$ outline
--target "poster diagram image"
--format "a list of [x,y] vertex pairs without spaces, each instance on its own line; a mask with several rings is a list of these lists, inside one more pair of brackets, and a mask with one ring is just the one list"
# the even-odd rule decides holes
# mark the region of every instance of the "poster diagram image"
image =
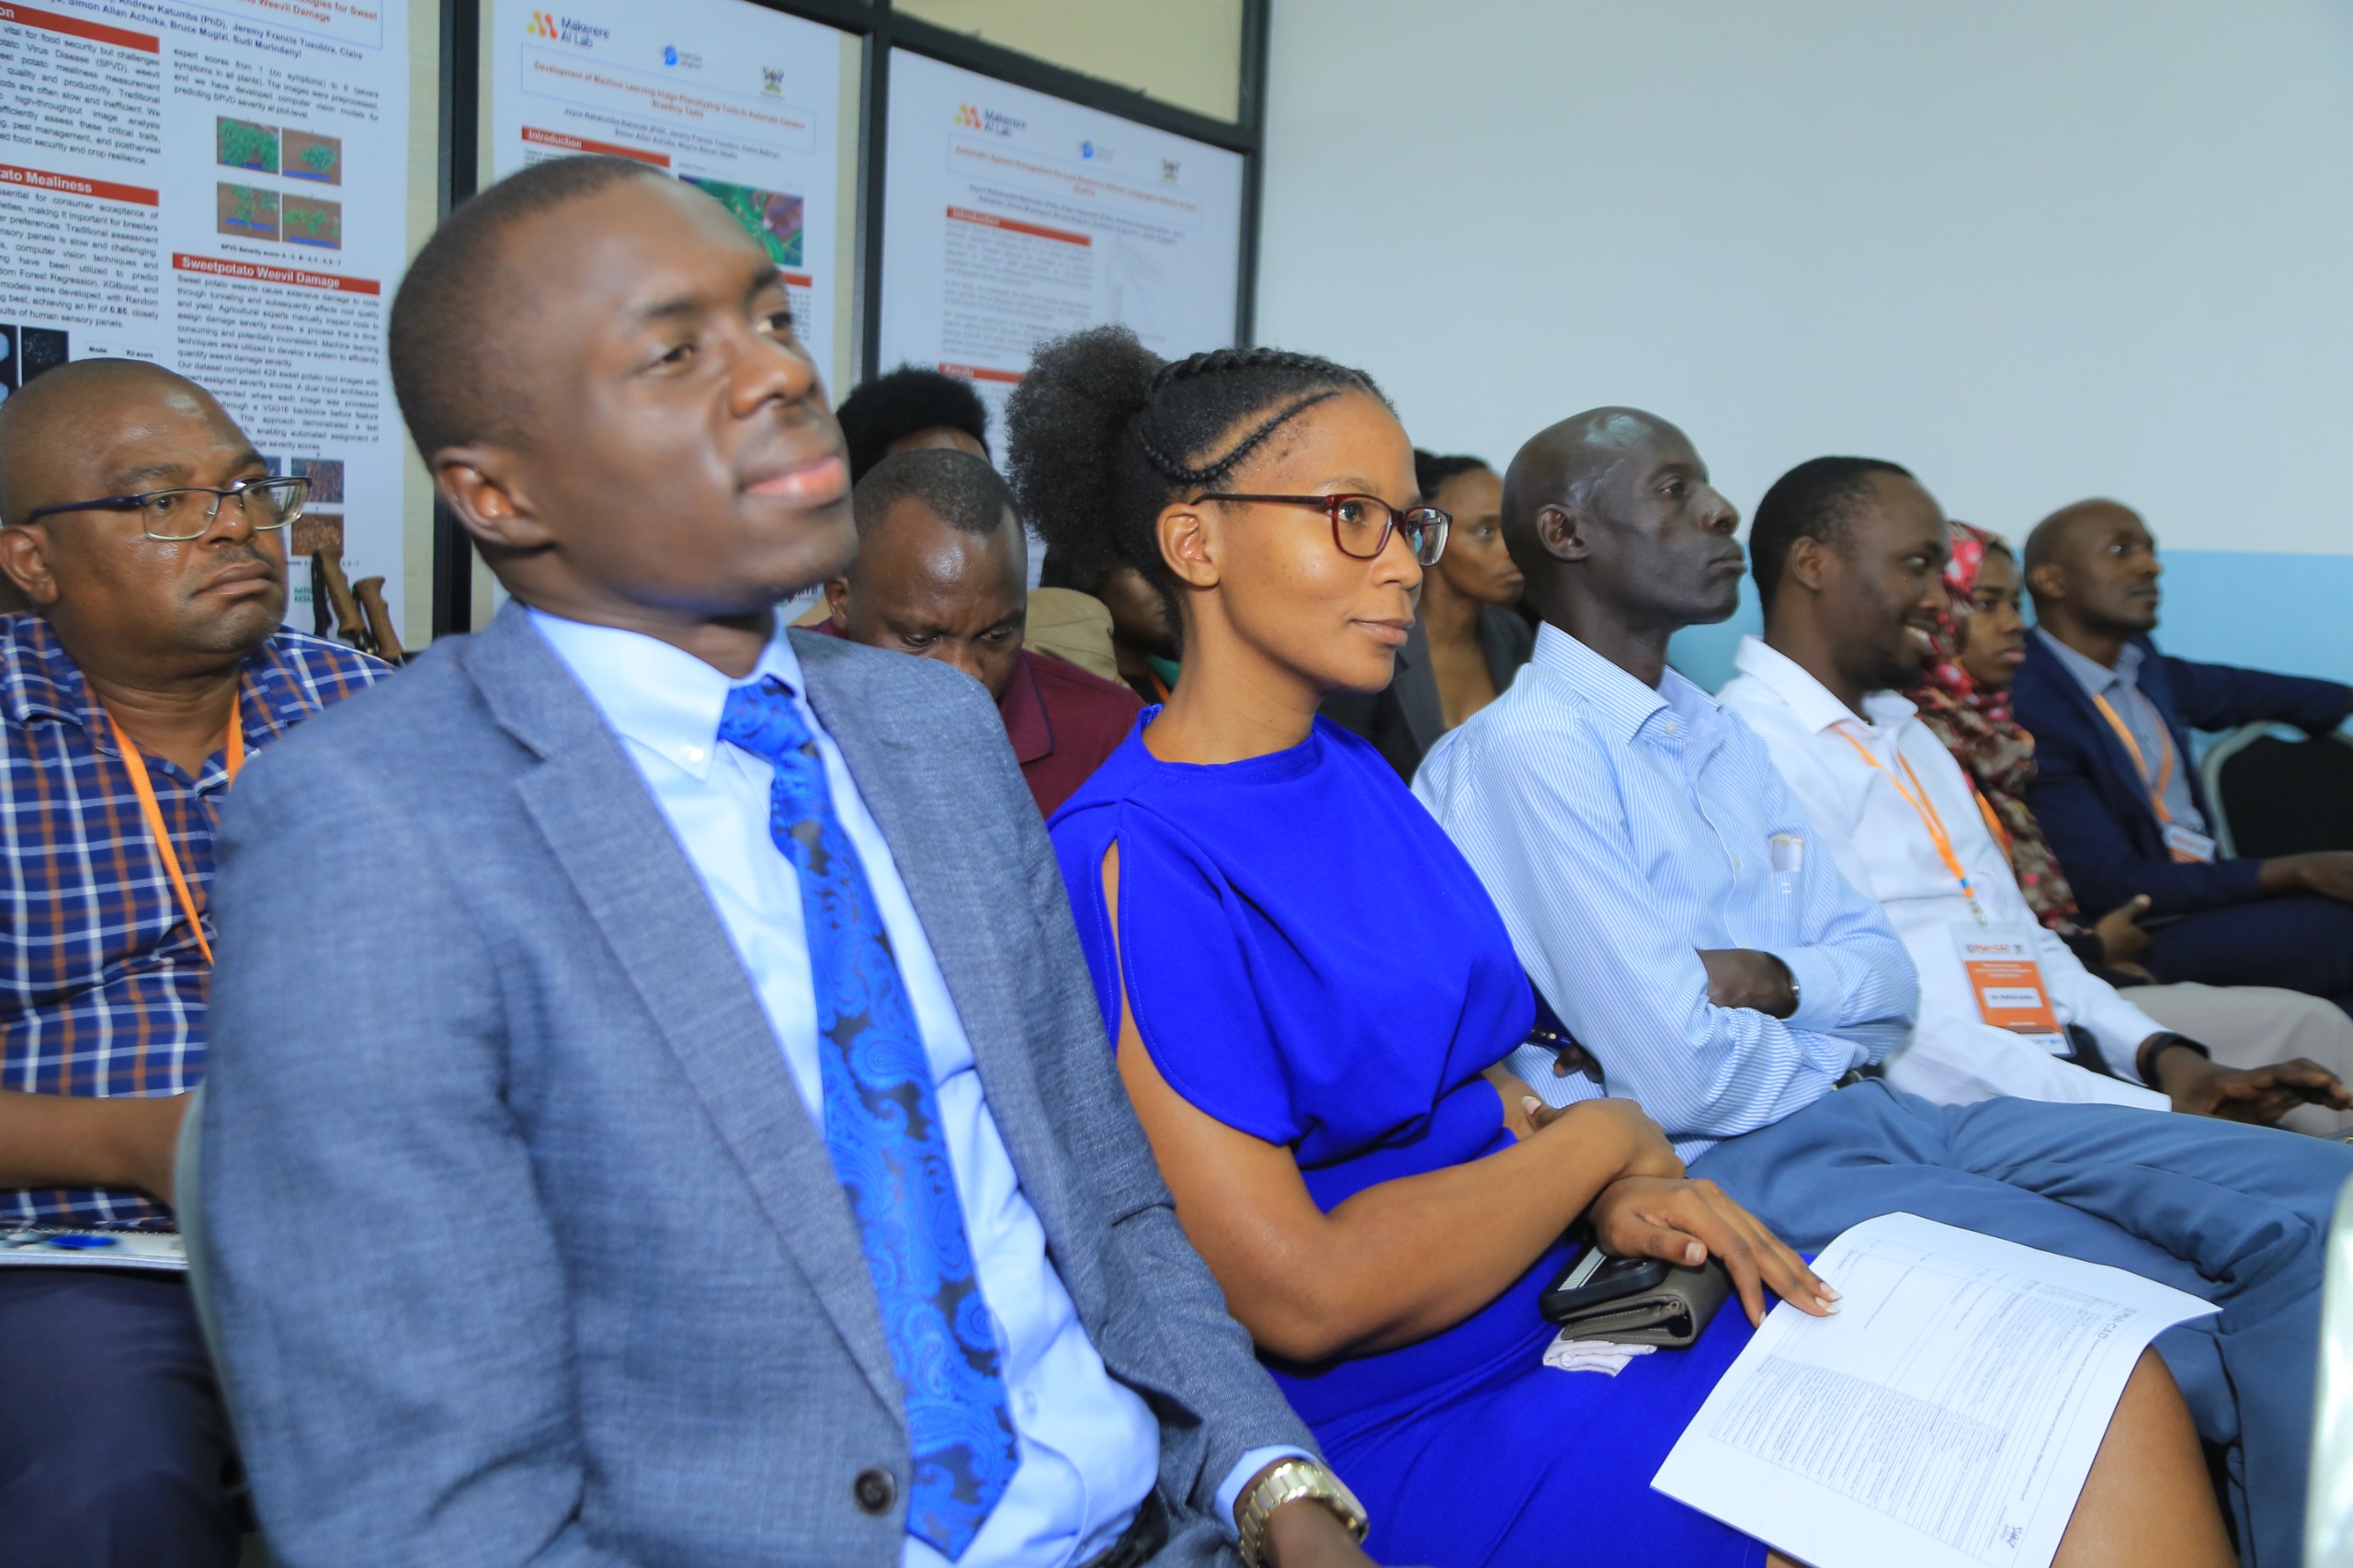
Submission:
[[722,201],[750,233],[761,241],[773,261],[781,267],[799,267],[804,264],[804,201],[800,196],[766,190],[700,176],[682,176],[683,179]]
[[340,202],[290,193],[285,196],[282,203],[285,243],[336,251],[342,248],[342,210]]
[[216,162],[224,166],[267,174],[279,173],[279,144],[278,129],[226,117],[216,118]]
[[345,499],[345,464],[341,459],[295,458],[290,460],[290,476],[307,479],[310,483],[307,499],[307,505],[341,505]]
[[289,128],[281,131],[282,171],[285,177],[331,185],[342,184],[342,142],[340,138]]
[[339,560],[344,552],[344,518],[340,514],[313,512],[307,509],[292,522],[286,546],[287,555],[293,557],[322,555]]
[[279,237],[279,193],[270,188],[222,182],[217,187],[216,229],[221,234],[276,242]]

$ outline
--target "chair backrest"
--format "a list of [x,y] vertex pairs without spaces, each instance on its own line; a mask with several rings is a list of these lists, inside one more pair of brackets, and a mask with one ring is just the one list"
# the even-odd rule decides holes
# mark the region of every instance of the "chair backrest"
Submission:
[[2353,1568],[2353,1182],[2348,1182],[2337,1203],[2327,1243],[2313,1437],[2308,1489],[2305,1568]]
[[2307,741],[2268,722],[2244,726],[2210,748],[2200,763],[2201,780],[2214,820],[2210,824],[2222,855],[2256,858],[2327,849],[2353,849],[2353,738],[2337,732]]

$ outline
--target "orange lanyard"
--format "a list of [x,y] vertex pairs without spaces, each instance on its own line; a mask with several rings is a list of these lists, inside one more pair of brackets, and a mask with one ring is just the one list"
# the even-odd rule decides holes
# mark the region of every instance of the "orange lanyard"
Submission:
[[1995,840],[2002,848],[2006,858],[2014,854],[2014,845],[2010,833],[1999,819],[1988,798],[1972,785],[1972,794],[1982,815]]
[[2159,776],[2152,782],[2147,763],[2131,731],[2104,696],[2095,693],[2091,698],[2130,754],[2148,790],[2151,804],[2160,824],[2170,824],[2171,817],[2163,799],[2176,767],[2175,749],[2163,723],[2159,724],[2159,733],[2163,745],[2163,766]]
[[1920,817],[1943,864],[1957,881],[1979,925],[1987,924],[1987,917],[1975,894],[1972,880],[1953,846],[1950,837],[1912,765],[1898,753],[1897,759],[1910,783],[1910,788],[1889,773],[1861,743],[1842,728],[1836,732],[1847,740],[1867,765],[1882,775]]
[[[110,711],[108,716],[140,804],[142,816],[196,942],[209,966],[214,960],[180,861],[165,824],[146,767],[136,744]],[[233,705],[225,744],[224,770],[227,783],[233,784],[245,759],[240,711]]]

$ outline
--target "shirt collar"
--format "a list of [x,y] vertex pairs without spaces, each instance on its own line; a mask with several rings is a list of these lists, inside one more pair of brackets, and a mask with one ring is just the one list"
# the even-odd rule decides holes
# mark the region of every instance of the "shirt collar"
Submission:
[[2086,692],[2095,696],[2103,695],[2119,685],[2135,686],[2143,653],[2137,643],[2128,642],[2122,647],[2116,665],[2111,668],[2075,650],[2038,626],[2033,631]]
[[570,620],[532,608],[528,610],[532,624],[580,682],[614,732],[660,755],[698,778],[707,777],[729,693],[736,687],[772,675],[798,697],[802,693],[802,672],[782,628],[774,624],[753,672],[739,681],[681,649],[638,632]]
[[[108,756],[116,755],[111,728],[80,669],[44,618],[35,612],[0,617],[0,711],[19,727],[39,717],[75,723],[88,733],[92,744]],[[245,661],[238,719],[250,735],[257,731],[251,720],[257,709],[267,736],[279,735],[317,710],[299,677],[279,653],[284,634],[273,634]]]
[[1630,742],[1654,716],[1670,709],[1665,697],[1549,621],[1539,628],[1531,659],[1532,665],[1562,678],[1597,714],[1609,733],[1620,742]]
[[[1820,733],[1843,722],[1858,722],[1858,717],[1803,666],[1754,635],[1744,636],[1734,656],[1734,668],[1770,690],[1786,704],[1808,732]],[[1888,728],[1917,714],[1917,706],[1894,691],[1875,691],[1865,695],[1862,721],[1879,728]]]
[[1025,650],[1018,656],[1013,676],[997,706],[1017,761],[1025,766],[1048,756],[1054,748],[1053,732],[1031,660],[1038,656]]

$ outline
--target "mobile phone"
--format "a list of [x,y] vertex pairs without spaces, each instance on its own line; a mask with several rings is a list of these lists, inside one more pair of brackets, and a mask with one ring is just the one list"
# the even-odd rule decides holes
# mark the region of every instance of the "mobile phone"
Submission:
[[1656,1258],[1611,1256],[1597,1245],[1588,1244],[1574,1258],[1540,1297],[1540,1308],[1546,1320],[1558,1323],[1605,1303],[1654,1290],[1667,1282],[1672,1266]]

